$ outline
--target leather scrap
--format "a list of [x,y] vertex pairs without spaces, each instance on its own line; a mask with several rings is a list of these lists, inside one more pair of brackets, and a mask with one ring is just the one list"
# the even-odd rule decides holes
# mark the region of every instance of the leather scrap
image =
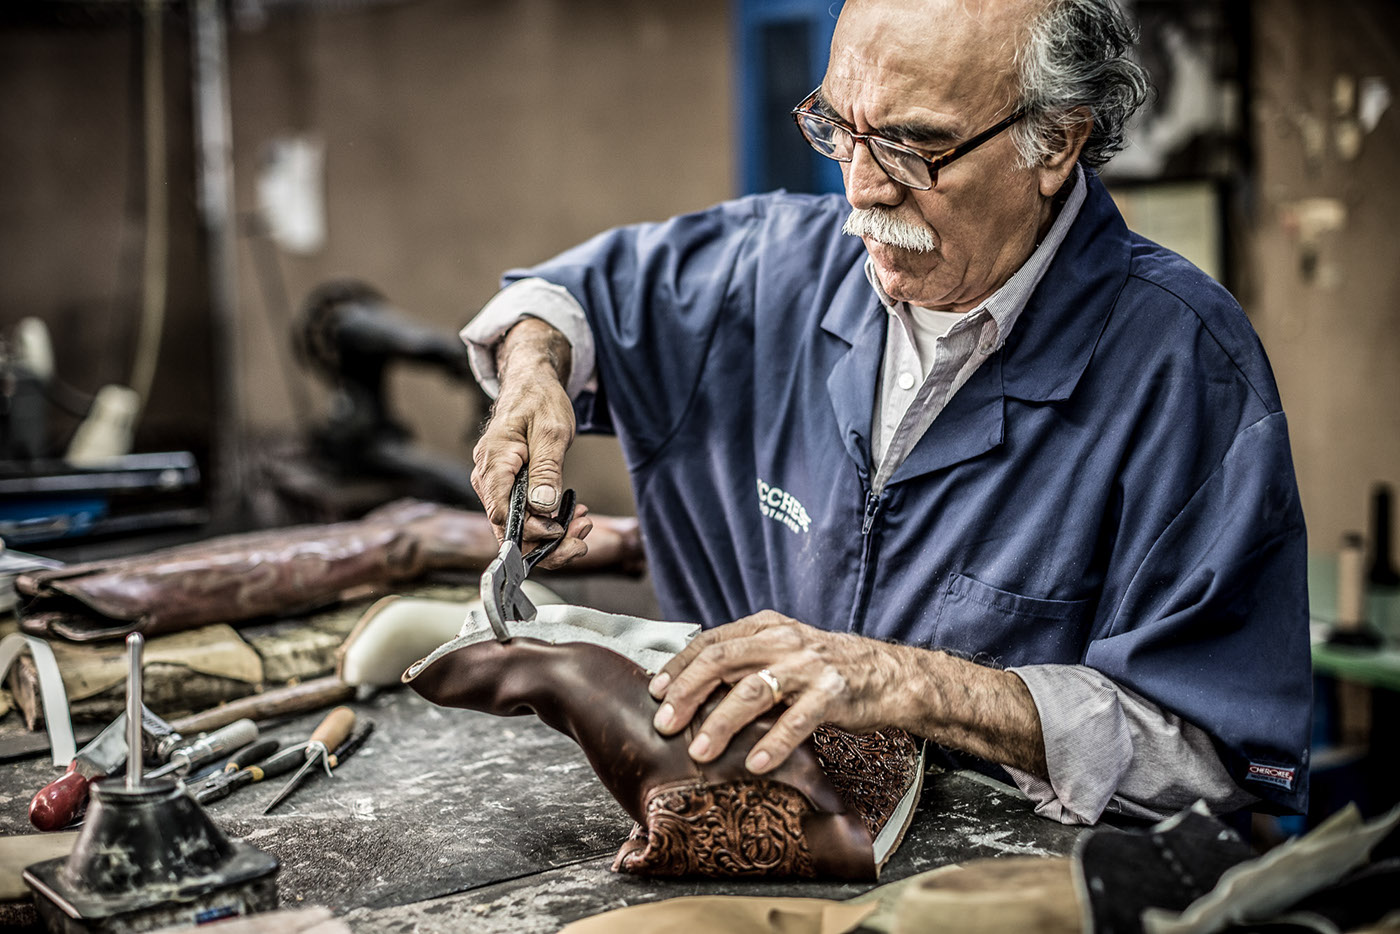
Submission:
[[1279,917],[1309,896],[1327,889],[1367,862],[1374,847],[1400,825],[1400,804],[1371,821],[1364,821],[1355,805],[1349,804],[1306,835],[1287,841],[1259,858],[1238,864],[1222,874],[1209,893],[1186,906],[1158,905],[1143,913],[1142,928],[1148,934],[1208,934],[1234,924],[1254,924],[1267,922]]
[[900,934],[918,934],[953,931],[963,934],[998,934],[1002,932],[1025,931],[1040,934],[1079,934],[1082,929],[1082,911],[1073,880],[1069,857],[1010,857],[975,860],[926,872],[903,883],[894,905],[892,929]]
[[25,868],[39,861],[68,856],[71,852],[79,831],[61,831],[50,833],[34,833],[0,837],[0,902],[31,899],[32,891],[24,881],[22,875]]
[[571,923],[562,929],[560,934],[715,934],[847,934],[860,928],[862,920],[874,911],[874,905],[858,905],[823,899],[801,898],[761,898],[734,896],[689,896],[613,910]]
[[[148,706],[166,716],[173,716],[232,700],[260,690],[264,682],[264,667],[259,654],[228,625],[215,625],[188,632],[157,637],[149,641],[143,671]],[[121,643],[81,644],[54,642],[44,644],[51,648],[67,694],[65,707],[73,722],[108,722],[125,709],[126,664]],[[10,683],[18,706],[30,730],[59,723],[50,713],[51,704],[40,704],[44,685],[42,674],[29,657],[18,658]]]
[[746,932],[750,934],[842,934],[853,931],[892,932],[899,934],[1002,934],[1025,931],[1041,934],[1079,934],[1081,920],[1067,857],[1012,857],[945,866],[879,887],[848,901],[760,896],[689,896],[613,910],[567,925],[560,934],[680,932]]
[[34,679],[49,731],[52,760],[55,767],[65,768],[77,754],[77,747],[72,727],[67,694],[62,671],[49,644],[41,639],[12,632],[0,640],[0,681],[4,680],[11,669],[21,658],[22,653],[28,651],[34,670]]
[[[144,650],[144,664],[148,666],[167,664],[203,674],[258,685],[264,680],[263,664],[258,654],[228,625],[216,624],[189,631],[157,637],[147,641]],[[56,642],[51,646],[64,674],[70,702],[78,702],[97,695],[125,682],[127,675],[127,658],[124,644],[78,645]]]
[[1324,926],[1317,923],[1318,919],[1340,931],[1354,932],[1375,925],[1375,931],[1388,924],[1390,930],[1400,930],[1400,908],[1396,894],[1400,891],[1400,857],[1377,862],[1353,872],[1333,887],[1314,894],[1293,906],[1279,920],[1288,921],[1297,918],[1300,924],[1310,920],[1315,928]]
[[404,500],[378,509],[357,521],[227,536],[123,559],[79,564],[20,575],[15,586],[21,597],[21,628],[30,634],[82,642],[121,638],[137,630],[149,637],[219,622],[232,622],[304,612],[335,602],[344,594],[410,580],[431,570],[480,568],[495,552],[495,541],[483,515],[429,503]]
[[1075,880],[1086,915],[1085,929],[1101,934],[1140,934],[1144,929],[1142,915],[1149,907],[1178,913],[1212,890],[1228,869],[1253,858],[1252,849],[1231,829],[1199,805],[1183,811],[1143,831],[1124,831],[1105,826],[1088,831],[1077,840],[1073,854]]

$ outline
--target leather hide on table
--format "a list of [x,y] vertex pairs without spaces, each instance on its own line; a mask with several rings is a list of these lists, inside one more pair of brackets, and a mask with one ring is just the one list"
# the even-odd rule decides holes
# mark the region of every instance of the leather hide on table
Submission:
[[311,525],[224,537],[127,558],[73,565],[21,575],[15,583],[21,598],[21,628],[31,635],[82,642],[121,638],[135,630],[149,637],[216,623],[298,614],[336,601],[348,592],[412,580],[431,570],[481,568],[495,554],[496,544],[484,515],[424,502],[404,501],[379,508],[361,520],[327,525]]

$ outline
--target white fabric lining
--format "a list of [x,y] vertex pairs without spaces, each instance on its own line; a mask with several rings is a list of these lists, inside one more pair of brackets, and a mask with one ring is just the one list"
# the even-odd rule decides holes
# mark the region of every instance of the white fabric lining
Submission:
[[44,640],[18,633],[13,633],[0,640],[0,683],[22,651],[28,649],[35,663],[46,726],[50,738],[53,766],[65,769],[77,754],[77,747],[71,723],[65,686],[52,649]]
[[[528,621],[511,621],[508,626],[512,636],[534,639],[551,644],[590,643],[613,651],[635,662],[649,674],[654,674],[673,656],[687,645],[701,629],[698,624],[658,621],[608,613],[584,607],[563,604],[539,607],[536,619]],[[405,682],[411,681],[428,666],[450,652],[496,638],[483,611],[474,608],[468,615],[457,637],[441,645],[426,657],[410,666],[403,676]]]

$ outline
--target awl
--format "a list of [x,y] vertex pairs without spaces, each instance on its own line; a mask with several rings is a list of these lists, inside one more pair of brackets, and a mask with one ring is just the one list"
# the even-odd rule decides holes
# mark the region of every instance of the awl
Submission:
[[198,739],[188,745],[172,751],[166,764],[146,774],[148,780],[174,773],[187,776],[196,766],[212,761],[253,742],[258,738],[258,728],[253,721],[245,719],[237,721]]
[[319,761],[330,775],[330,750],[337,747],[347,739],[355,724],[356,714],[351,708],[340,706],[331,711],[314,730],[305,748],[305,762],[262,813],[267,814],[291,794],[309,770]]
[[[243,786],[285,774],[300,765],[304,765],[305,753],[307,744],[303,743],[283,751],[259,764],[252,764],[233,773],[226,773],[212,777],[195,793],[196,800],[202,804],[220,800]],[[327,763],[333,771],[365,744],[375,727],[374,720],[360,720],[353,733],[346,739],[328,756]]]

